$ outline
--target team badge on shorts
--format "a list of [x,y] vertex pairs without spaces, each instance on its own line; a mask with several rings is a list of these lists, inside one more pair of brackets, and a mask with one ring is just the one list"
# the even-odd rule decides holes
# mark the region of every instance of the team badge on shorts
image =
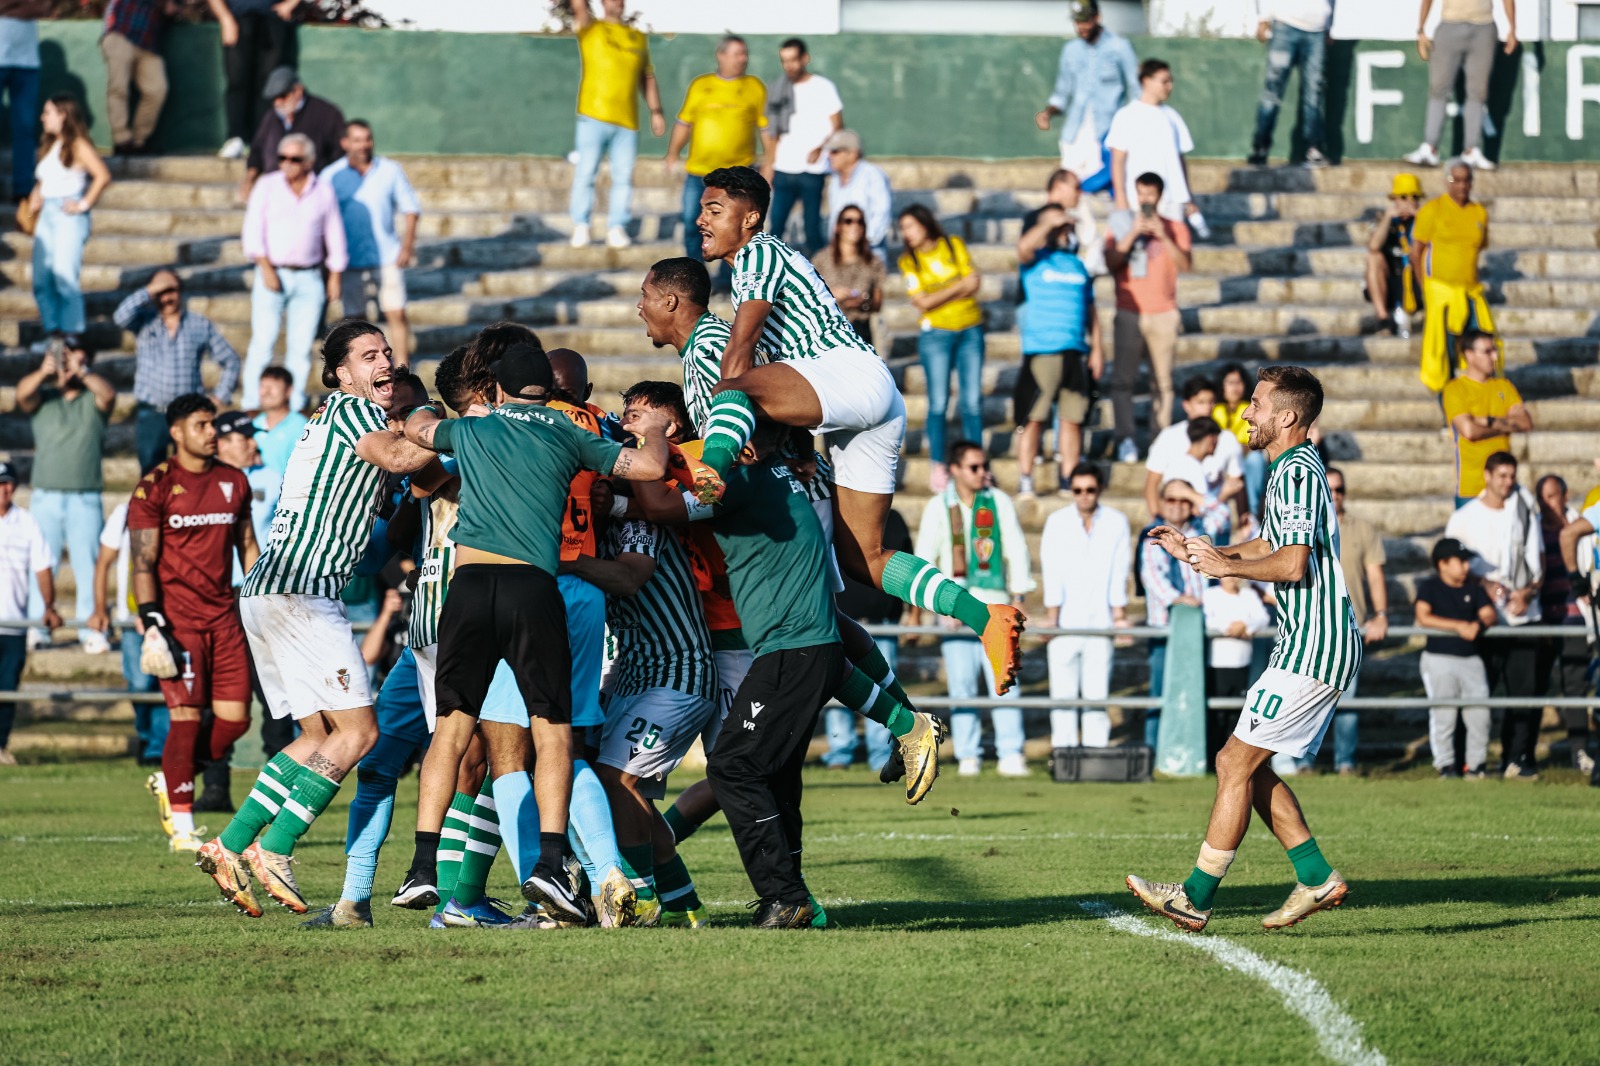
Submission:
[[336,674],[336,678],[342,690],[347,693],[350,691],[350,674],[349,670],[345,668],[340,668]]

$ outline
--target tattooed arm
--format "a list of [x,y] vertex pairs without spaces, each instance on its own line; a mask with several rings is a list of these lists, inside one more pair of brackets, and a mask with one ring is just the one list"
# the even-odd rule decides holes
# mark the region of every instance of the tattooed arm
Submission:
[[130,547],[133,558],[133,592],[135,602],[139,604],[159,603],[160,595],[156,571],[160,545],[160,528],[129,529]]

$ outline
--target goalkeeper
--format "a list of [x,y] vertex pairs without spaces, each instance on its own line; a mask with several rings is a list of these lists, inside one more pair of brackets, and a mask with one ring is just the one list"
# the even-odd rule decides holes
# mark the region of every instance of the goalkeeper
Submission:
[[[136,485],[128,511],[133,594],[143,635],[141,669],[159,679],[172,721],[162,758],[163,789],[157,784],[158,802],[164,797],[163,820],[172,852],[195,852],[202,842],[192,823],[196,758],[225,759],[233,743],[248,730],[251,693],[249,650],[232,584],[234,552],[247,572],[259,554],[251,519],[251,489],[243,473],[217,461],[216,406],[202,394],[187,394],[174,399],[165,412],[175,454],[149,471]],[[214,711],[209,736],[202,736],[202,708]]]

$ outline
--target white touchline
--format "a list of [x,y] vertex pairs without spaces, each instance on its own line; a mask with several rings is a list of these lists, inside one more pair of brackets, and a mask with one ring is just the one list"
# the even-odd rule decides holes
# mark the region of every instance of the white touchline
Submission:
[[1264,958],[1237,944],[1217,937],[1183,933],[1150,925],[1103,901],[1079,902],[1080,908],[1102,919],[1113,928],[1119,931],[1185,945],[1211,955],[1221,964],[1265,983],[1277,993],[1287,1007],[1306,1021],[1317,1036],[1322,1053],[1328,1058],[1345,1066],[1386,1066],[1387,1061],[1381,1052],[1363,1043],[1360,1025],[1341,1008],[1317,980],[1309,975]]

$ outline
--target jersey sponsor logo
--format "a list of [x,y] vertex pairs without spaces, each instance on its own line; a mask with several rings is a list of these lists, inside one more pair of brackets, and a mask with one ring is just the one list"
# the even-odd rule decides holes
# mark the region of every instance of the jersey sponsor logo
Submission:
[[419,584],[428,583],[435,583],[442,580],[444,568],[442,558],[429,558],[424,562],[419,579]]
[[231,525],[236,521],[236,517],[233,513],[221,512],[188,515],[169,515],[167,521],[168,526],[173,529],[177,529],[210,526]]

